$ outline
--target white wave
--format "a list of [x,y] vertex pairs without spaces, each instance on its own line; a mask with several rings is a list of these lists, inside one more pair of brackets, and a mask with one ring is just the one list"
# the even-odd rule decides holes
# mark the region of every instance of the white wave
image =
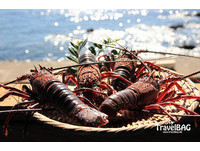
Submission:
[[44,41],[47,42],[48,41],[54,44],[55,46],[59,44],[63,45],[66,44],[67,41],[71,41],[71,38],[65,35],[59,34],[57,35],[49,35],[44,37]]
[[[128,47],[128,49],[146,49],[156,51],[170,52],[177,53],[183,53],[181,54],[188,52],[187,50],[183,51],[183,49],[177,47],[186,44],[191,44],[197,46],[190,53],[190,54],[195,55],[200,55],[200,45],[199,47],[200,41],[200,24],[196,23],[189,23],[184,26],[184,28],[175,30],[172,29],[167,26],[149,26],[144,24],[140,24],[129,27],[124,30],[116,30],[102,29],[104,28],[94,30],[94,31],[88,34],[83,30],[83,31],[79,33],[82,36],[79,38],[88,38],[88,41],[96,42],[97,43],[101,43],[103,39],[107,39],[109,37],[113,39],[119,38],[120,39],[119,44],[125,47]],[[71,41],[75,42],[78,40],[74,40],[69,37],[65,35],[49,35],[44,38],[45,41],[49,41],[55,45],[55,43],[58,44],[65,45]],[[160,55],[151,54],[153,55],[148,56],[145,54],[142,56],[147,57],[154,57],[160,57]],[[87,48],[89,47],[87,44]],[[73,34],[70,35],[74,35],[74,32]]]

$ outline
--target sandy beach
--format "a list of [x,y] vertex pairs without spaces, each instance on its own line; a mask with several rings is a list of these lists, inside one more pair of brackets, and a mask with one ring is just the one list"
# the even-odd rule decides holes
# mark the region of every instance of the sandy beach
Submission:
[[30,73],[30,70],[33,69],[34,69],[34,64],[36,67],[40,67],[37,65],[40,65],[48,68],[53,67],[53,68],[57,67],[61,67],[69,65],[73,65],[74,63],[70,61],[64,61],[60,62],[54,61],[49,62],[45,61],[41,61],[25,62],[20,61],[18,62],[0,61],[0,83],[2,83],[7,82],[13,80],[22,75]]

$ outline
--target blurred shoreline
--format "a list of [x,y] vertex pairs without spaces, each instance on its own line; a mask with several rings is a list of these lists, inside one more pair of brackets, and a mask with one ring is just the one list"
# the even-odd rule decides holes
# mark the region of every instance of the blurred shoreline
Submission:
[[[55,61],[32,61],[28,62],[24,61],[0,61],[0,83],[4,83],[15,79],[20,76],[30,73],[30,70],[35,68],[34,67],[34,66],[39,67],[39,65],[43,66],[48,68],[53,67],[53,68],[66,66],[75,64],[74,62],[70,61],[59,61],[61,62]],[[175,57],[171,58],[167,58],[155,60],[153,60],[151,61],[159,66],[171,69],[181,74],[187,75],[200,70],[200,68],[199,70],[200,64],[199,59],[186,57]],[[193,77],[198,79],[200,78],[200,74]]]
[[38,69],[40,64],[42,66],[43,66],[47,68],[53,67],[53,68],[57,67],[61,67],[76,64],[70,61],[60,61],[62,62],[54,61],[32,61],[28,62],[24,61],[0,61],[0,83],[8,82],[9,81],[13,80],[22,75],[30,73],[30,70],[35,68],[34,67],[35,65]]

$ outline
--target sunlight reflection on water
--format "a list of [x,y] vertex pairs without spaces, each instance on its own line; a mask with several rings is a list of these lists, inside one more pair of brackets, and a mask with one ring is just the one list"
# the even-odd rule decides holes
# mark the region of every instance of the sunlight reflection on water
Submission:
[[[193,55],[200,55],[200,18],[194,15],[200,11],[198,10],[165,10],[161,9],[155,10],[132,10],[126,9],[112,10],[98,9],[100,10],[90,9],[82,9],[54,10],[48,9],[46,10],[0,10],[0,21],[4,22],[0,26],[0,39],[2,39],[0,46],[0,60],[57,60],[59,61],[66,60],[65,53],[69,53],[68,48],[70,41],[77,41],[70,37],[77,36],[81,38],[88,38],[89,41],[100,42],[107,37],[122,39],[118,42],[129,49],[146,49],[156,51],[164,51],[180,53],[188,53],[188,50],[178,47],[186,45],[192,45],[196,46],[189,53]],[[155,54],[148,55],[143,53],[142,57],[147,58],[161,57],[161,55]],[[168,27],[180,25],[180,28],[174,29]]]

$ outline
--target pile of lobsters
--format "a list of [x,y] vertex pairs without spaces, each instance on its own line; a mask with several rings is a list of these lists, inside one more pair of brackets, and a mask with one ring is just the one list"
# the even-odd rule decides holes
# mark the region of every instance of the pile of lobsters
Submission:
[[[164,69],[148,61],[144,61],[138,57],[136,52],[124,49],[116,60],[110,59],[113,58],[111,53],[106,54],[97,58],[93,54],[88,51],[82,53],[78,59],[78,66],[77,76],[68,73],[62,74],[62,81],[56,75],[63,72],[55,73],[54,70],[40,66],[39,70],[36,68],[29,74],[24,75],[11,82],[4,84],[0,84],[1,87],[10,91],[1,97],[0,101],[2,101],[6,98],[11,95],[22,97],[23,101],[14,106],[13,109],[25,106],[32,111],[39,107],[43,110],[50,108],[52,112],[57,116],[57,120],[63,122],[76,125],[96,127],[101,127],[108,124],[109,122],[116,121],[119,119],[130,119],[135,117],[128,116],[128,113],[134,111],[141,112],[158,113],[166,115],[173,121],[177,122],[176,117],[170,114],[165,108],[167,106],[173,106],[191,115],[199,115],[196,113],[175,102],[178,100],[183,99],[200,99],[199,96],[188,95],[184,89],[178,82],[195,74],[198,74],[198,72],[185,76],[174,73],[167,74],[162,72]],[[15,81],[29,80],[30,82],[31,88],[24,84],[22,90],[7,85]],[[13,113],[10,113],[4,127],[6,127]],[[70,82],[75,86],[74,90],[68,88]]]

